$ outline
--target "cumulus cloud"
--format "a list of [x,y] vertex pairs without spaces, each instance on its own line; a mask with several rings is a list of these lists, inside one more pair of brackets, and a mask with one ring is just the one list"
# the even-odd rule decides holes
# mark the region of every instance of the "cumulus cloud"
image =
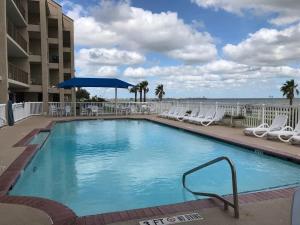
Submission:
[[299,11],[300,9],[300,0],[283,0],[285,1],[279,0],[191,0],[191,2],[196,3],[198,6],[206,8],[212,8],[216,10],[222,9],[228,12],[237,14],[242,15],[244,10],[249,10],[255,13],[270,13],[268,14],[274,13],[278,15],[269,21],[271,23],[277,25],[285,25],[300,21]]
[[298,69],[286,66],[271,67],[265,66],[251,66],[224,60],[217,60],[207,64],[195,66],[189,65],[162,67],[157,66],[149,68],[137,67],[138,68],[128,67],[124,72],[124,76],[137,79],[153,77],[159,77],[159,80],[173,87],[181,87],[185,88],[198,87],[216,87],[235,86],[244,84],[248,82],[256,81],[262,77],[267,80],[277,78],[288,78],[300,76],[300,69]]
[[223,48],[223,52],[228,59],[243,63],[250,65],[284,65],[295,62],[300,60],[300,24],[298,24],[282,30],[270,29],[263,28],[252,34],[245,40],[236,45],[228,44]]
[[[118,46],[120,48],[129,50],[143,52],[152,51],[165,54],[173,58],[182,60],[187,63],[198,63],[207,62],[216,58],[217,54],[217,50],[213,39],[209,33],[205,32],[200,32],[191,25],[186,24],[175,12],[166,12],[156,13],[140,8],[130,6],[129,1],[113,1],[101,0],[100,5],[90,9],[84,9],[75,3],[66,13],[75,20],[75,40],[77,44],[87,47],[91,47],[110,48]],[[69,5],[73,4],[68,2]]]
[[136,52],[121,50],[114,48],[110,49],[98,48],[93,48],[85,49],[87,48],[83,48],[81,49],[80,49],[77,55],[79,64],[83,62],[84,62],[85,65],[111,65],[115,66],[124,65],[129,65],[138,64],[144,62],[145,60],[144,56]]
[[125,65],[133,65],[141,63],[145,60],[144,56],[138,53],[129,51],[121,50],[114,48],[110,49],[98,48],[91,48],[87,49],[82,47],[76,54],[76,61],[75,63],[82,77],[83,76],[117,76],[118,72],[118,66]]
[[117,66],[84,66],[82,67],[78,67],[80,77],[114,77],[118,76],[119,71]]

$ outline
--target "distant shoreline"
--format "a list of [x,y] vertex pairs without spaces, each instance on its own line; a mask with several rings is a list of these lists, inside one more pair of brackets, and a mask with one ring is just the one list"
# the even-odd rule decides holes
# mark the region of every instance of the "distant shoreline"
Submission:
[[[165,102],[175,101],[182,102],[197,102],[210,103],[214,102],[227,103],[233,103],[238,104],[236,103],[245,104],[272,104],[289,105],[289,100],[285,98],[166,98],[162,101]],[[128,101],[132,102],[135,99],[131,98],[129,99],[119,99],[118,101],[122,102]],[[300,105],[300,98],[296,98],[294,100],[294,104],[292,105]],[[147,101],[158,101],[157,98],[148,98]]]

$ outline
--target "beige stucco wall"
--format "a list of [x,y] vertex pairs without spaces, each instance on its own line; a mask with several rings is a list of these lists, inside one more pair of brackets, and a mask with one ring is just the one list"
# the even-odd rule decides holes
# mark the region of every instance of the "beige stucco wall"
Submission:
[[[7,101],[8,89],[11,89],[12,92],[24,92],[25,101],[36,101],[38,92],[43,94],[44,110],[47,111],[49,97],[49,93],[58,93],[60,97],[59,101],[64,101],[66,94],[70,95],[70,91],[54,89],[50,87],[60,82],[64,81],[64,77],[65,67],[74,77],[74,47],[73,20],[63,14],[61,6],[54,1],[50,0],[42,0],[30,2],[30,10],[28,10],[28,0],[22,0],[22,4],[26,12],[25,20],[28,22],[28,26],[19,27],[18,31],[27,42],[27,49],[28,55],[22,58],[8,57],[5,53],[7,50],[7,41],[6,32],[0,32],[0,104]],[[8,82],[8,61],[24,71],[29,73],[28,86],[10,86]],[[13,0],[2,0],[0,3],[0,30],[6,30],[6,22],[7,16],[11,18],[11,14],[7,15],[6,8],[6,3]],[[64,50],[63,39],[63,31],[66,30],[70,32],[70,48]],[[59,56],[59,61],[56,66],[54,63],[49,64],[49,53]],[[64,51],[70,52],[68,56],[68,65],[64,65]],[[49,77],[51,68],[52,77]],[[49,48],[49,43],[51,43],[51,51]],[[31,83],[32,80],[36,82]]]
[[[7,77],[8,73],[7,56],[3,54],[0,58],[0,78],[1,76],[0,83],[0,104],[2,103],[6,103],[8,99],[8,82]],[[0,3],[0,17],[1,15],[0,24],[0,30],[5,31],[6,29],[6,0],[1,0]],[[0,32],[0,52],[3,53],[7,52],[7,47],[6,32]]]

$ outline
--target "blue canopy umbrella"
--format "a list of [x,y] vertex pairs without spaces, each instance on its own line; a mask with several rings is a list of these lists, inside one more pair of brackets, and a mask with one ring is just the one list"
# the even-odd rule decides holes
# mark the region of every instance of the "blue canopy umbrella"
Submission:
[[114,78],[83,78],[75,77],[65,81],[58,84],[58,88],[64,88],[83,87],[95,87],[114,88],[126,88],[134,86],[134,85],[131,84],[121,80]]
[[128,89],[130,87],[136,86],[121,80],[114,78],[83,78],[75,77],[60,83],[56,86],[59,88],[63,88],[68,89],[76,87],[94,87],[111,88],[115,88],[115,105],[117,105],[117,89],[120,88]]

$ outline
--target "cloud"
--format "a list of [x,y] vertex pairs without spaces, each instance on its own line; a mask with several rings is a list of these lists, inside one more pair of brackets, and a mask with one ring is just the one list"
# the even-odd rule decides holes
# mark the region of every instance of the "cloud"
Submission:
[[132,51],[145,52],[157,52],[165,54],[171,58],[182,60],[186,63],[201,63],[210,61],[217,57],[217,50],[213,39],[209,33],[205,32],[200,32],[191,25],[185,24],[183,20],[178,17],[177,13],[173,12],[166,12],[156,13],[140,8],[130,6],[129,1],[112,1],[102,0],[99,5],[91,9],[84,9],[79,5],[68,2],[69,7],[66,14],[73,18],[75,22],[75,40],[77,44],[85,47],[110,48],[115,47]]
[[127,65],[133,65],[143,63],[145,60],[144,56],[138,53],[129,51],[121,50],[114,48],[110,49],[100,48],[91,48],[87,49],[82,47],[76,54],[76,61],[75,63],[81,77],[82,76],[103,76],[101,77],[110,76],[117,76],[118,72],[118,66]]
[[77,55],[78,59],[78,63],[81,64],[82,62],[86,65],[109,65],[111,66],[130,65],[142,63],[145,61],[145,57],[142,55],[136,52],[121,50],[114,48],[110,49],[100,48],[93,48],[85,49],[87,48],[84,48],[80,49]]
[[137,67],[138,68],[129,67],[124,71],[123,76],[137,79],[155,77],[159,77],[159,80],[167,86],[175,88],[181,87],[182,88],[187,88],[204,87],[208,88],[215,87],[221,87],[226,88],[236,86],[244,85],[250,82],[256,82],[263,77],[264,79],[268,80],[276,78],[290,78],[300,76],[300,69],[296,69],[291,67],[285,66],[272,67],[262,66],[250,66],[229,61],[223,60],[217,60],[207,64],[195,66],[191,65],[160,67],[158,66],[149,68]]
[[300,60],[300,24],[298,24],[282,30],[270,29],[263,28],[252,34],[245,40],[236,45],[228,44],[223,48],[224,55],[229,59],[238,62],[250,65],[267,65],[265,66],[275,65],[273,66],[291,64],[295,62]]
[[117,66],[88,66],[84,67],[84,66],[78,68],[80,76],[81,77],[114,77],[118,76],[119,71]]
[[293,23],[300,21],[299,11],[300,9],[300,0],[284,0],[286,1],[278,0],[192,0],[190,1],[201,7],[206,8],[212,8],[216,10],[222,9],[228,12],[237,14],[242,15],[244,11],[249,10],[255,13],[261,13],[276,14],[275,18],[271,19],[269,22],[276,25],[285,25]]

